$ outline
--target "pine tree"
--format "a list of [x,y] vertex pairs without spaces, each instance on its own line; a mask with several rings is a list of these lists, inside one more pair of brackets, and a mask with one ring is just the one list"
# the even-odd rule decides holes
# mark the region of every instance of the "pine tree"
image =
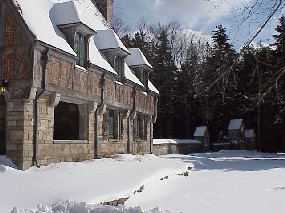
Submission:
[[150,74],[150,78],[156,86],[160,92],[159,104],[158,115],[158,119],[157,123],[154,128],[154,133],[156,137],[163,138],[171,138],[173,135],[172,116],[174,112],[173,109],[173,104],[175,97],[175,91],[176,77],[175,75],[176,71],[176,67],[172,55],[172,51],[169,43],[167,31],[165,29],[161,29],[161,31],[158,36],[153,52],[154,56],[154,59],[152,64],[154,69],[152,73]]
[[274,39],[275,39],[275,43],[273,44],[276,48],[275,53],[279,64],[283,66],[284,66],[285,62],[284,59],[285,61],[285,17],[283,16],[282,15],[277,26],[275,29],[278,34],[277,35],[273,35]]
[[[213,33],[214,33],[212,37],[213,41],[213,47],[211,50],[210,56],[207,61],[206,66],[206,74],[203,80],[206,86],[206,97],[204,105],[206,109],[206,118],[210,125],[209,130],[211,134],[213,141],[220,141],[224,140],[224,136],[227,130],[227,126],[230,119],[230,107],[233,103],[234,100],[231,98],[235,96],[236,85],[235,78],[236,72],[235,65],[236,57],[236,53],[232,46],[229,42],[229,39],[226,33],[226,29],[222,25],[218,25]],[[211,115],[209,119],[209,115]]]

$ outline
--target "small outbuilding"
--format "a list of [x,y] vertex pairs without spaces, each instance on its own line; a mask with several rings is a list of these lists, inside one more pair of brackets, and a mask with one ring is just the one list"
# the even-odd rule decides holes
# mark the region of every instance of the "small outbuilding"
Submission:
[[255,148],[255,133],[253,129],[249,129],[245,130],[245,149],[248,150],[254,150]]
[[244,145],[245,139],[244,135],[245,131],[245,126],[243,120],[244,119],[231,119],[228,128],[228,139],[229,143],[232,143],[238,145],[240,149],[244,149],[245,148]]
[[204,151],[209,151],[210,147],[210,137],[209,132],[207,126],[199,126],[201,127],[196,127],[196,129],[194,133],[194,139],[202,142],[202,144]]

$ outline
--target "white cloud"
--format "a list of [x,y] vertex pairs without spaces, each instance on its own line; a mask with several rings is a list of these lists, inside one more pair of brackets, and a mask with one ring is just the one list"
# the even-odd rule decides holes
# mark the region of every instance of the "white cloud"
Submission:
[[[202,30],[206,28],[216,22],[221,18],[230,15],[232,11],[233,11],[244,6],[244,0],[229,0],[225,1],[221,0],[181,0],[177,1],[169,0],[160,0],[158,5],[152,9],[153,13],[153,16],[160,20],[162,22],[167,22],[172,20],[176,20],[180,21],[182,25],[198,30]],[[145,4],[151,5],[149,0],[145,0]]]
[[[227,33],[232,43],[236,46],[240,46],[251,38],[256,33],[259,28],[253,21],[261,21],[261,17],[252,16],[253,22],[251,18],[242,25],[238,26],[241,23],[242,17],[241,13],[247,5],[254,1],[252,0],[115,0],[115,13],[119,11],[119,13],[124,19],[126,23],[135,30],[141,18],[144,18],[147,22],[156,24],[160,22],[160,23],[164,24],[174,20],[179,22],[184,29],[190,28],[196,31],[211,35],[216,25],[221,24],[227,29]],[[272,34],[274,34],[274,28],[279,20],[277,19],[272,21],[272,23],[265,28],[256,39],[256,41],[263,40],[269,43],[272,38]],[[268,1],[266,0],[264,4]]]
[[[185,27],[189,27],[199,31],[205,31],[210,25],[213,30],[213,26],[217,20],[221,18],[229,15],[231,11],[244,6],[245,0],[178,0],[116,0],[115,3],[116,9],[121,10],[121,16],[124,12],[125,19],[133,23],[134,21],[137,22],[142,16],[151,22],[156,23],[160,22],[163,23],[167,23],[174,20],[178,21]],[[246,1],[249,2],[250,0]]]

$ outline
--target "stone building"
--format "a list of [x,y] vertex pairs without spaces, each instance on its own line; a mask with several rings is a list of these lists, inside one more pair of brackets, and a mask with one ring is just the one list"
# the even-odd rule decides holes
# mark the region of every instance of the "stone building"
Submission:
[[208,129],[206,126],[199,126],[201,127],[196,127],[196,129],[194,133],[194,139],[202,142],[202,144],[204,151],[209,151],[210,149],[210,137]]
[[158,91],[148,79],[148,75],[153,69],[141,52],[137,49],[127,49],[110,26],[113,8],[113,0],[84,0],[80,1],[52,0],[0,0],[0,84],[2,90],[0,97],[0,154],[5,154],[20,168],[24,170],[34,165],[44,165],[55,162],[68,161],[79,161],[109,156],[116,153],[123,153],[142,154],[151,152],[153,139],[152,133],[157,114],[156,112]]

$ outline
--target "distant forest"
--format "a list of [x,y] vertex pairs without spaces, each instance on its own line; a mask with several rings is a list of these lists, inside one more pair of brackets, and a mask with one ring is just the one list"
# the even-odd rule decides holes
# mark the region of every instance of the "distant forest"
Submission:
[[285,30],[285,18],[283,15],[276,26],[272,44],[252,44],[246,45],[238,51],[231,43],[226,30],[222,25],[218,25],[213,31],[212,37],[208,37],[189,31],[184,30],[176,23],[170,23],[166,25],[148,26],[143,22],[134,34],[122,34],[121,39],[127,47],[139,47],[153,67],[153,72],[150,73],[150,79],[160,92],[158,108],[158,117],[154,127],[154,138],[192,138],[196,127],[203,125],[208,126],[212,143],[227,141],[227,130],[230,119],[240,118],[244,120],[246,129],[254,129],[256,134],[257,150],[268,152],[276,152],[285,151]]

